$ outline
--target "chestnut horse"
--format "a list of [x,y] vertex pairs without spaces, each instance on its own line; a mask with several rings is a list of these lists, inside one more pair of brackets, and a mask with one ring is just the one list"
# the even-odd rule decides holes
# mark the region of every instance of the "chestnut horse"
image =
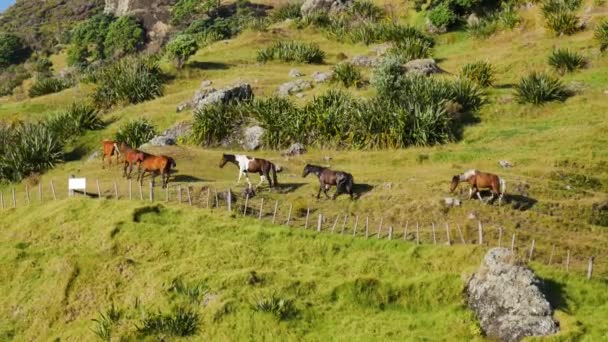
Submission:
[[[125,143],[121,143],[120,147],[120,151],[123,157],[124,161],[123,176],[130,180],[133,167],[134,163],[138,165],[138,173],[140,172],[139,170],[141,162],[150,154],[132,148]],[[127,174],[127,169],[129,170]]]
[[469,198],[472,199],[475,192],[479,200],[483,202],[478,189],[490,189],[492,193],[492,197],[487,201],[489,202],[494,200],[496,195],[499,198],[499,206],[506,191],[506,183],[504,179],[494,174],[481,172],[477,170],[468,170],[462,174],[453,176],[450,188],[450,192],[454,191],[460,182],[468,182],[470,185],[469,194]]
[[116,162],[118,165],[119,161],[119,157],[121,156],[121,152],[118,147],[117,142],[118,141],[108,140],[103,140],[101,144],[102,144],[102,169],[106,168],[105,167],[104,162],[105,158],[108,158],[109,162],[109,167],[111,167],[111,163],[112,161],[111,157],[116,154]]
[[[257,173],[260,175],[260,181],[257,186],[258,187],[267,179],[270,188],[278,186],[277,173],[281,172],[281,169],[276,167],[273,163],[267,160],[258,158],[254,158],[244,155],[223,154],[219,166],[221,169],[229,162],[235,164],[239,169],[239,175],[236,183],[239,184],[242,175],[246,175],[245,176],[250,189],[252,185],[248,176],[248,172]],[[272,180],[270,177],[270,173],[272,173]]]
[[152,174],[152,186],[154,186],[154,181],[157,174],[160,173],[161,175],[162,188],[166,188],[172,168],[176,168],[176,163],[174,159],[170,157],[162,155],[157,156],[155,155],[146,154],[143,160],[139,165],[138,177],[138,181],[142,184],[144,177],[147,171]]
[[349,193],[351,200],[354,199],[353,189],[354,181],[353,176],[349,173],[341,171],[333,171],[328,168],[307,164],[304,168],[302,177],[306,177],[309,173],[313,173],[319,178],[320,186],[317,196],[319,200],[321,191],[323,191],[326,197],[330,199],[327,193],[332,185],[336,185],[336,191],[332,197],[333,201],[340,193]]

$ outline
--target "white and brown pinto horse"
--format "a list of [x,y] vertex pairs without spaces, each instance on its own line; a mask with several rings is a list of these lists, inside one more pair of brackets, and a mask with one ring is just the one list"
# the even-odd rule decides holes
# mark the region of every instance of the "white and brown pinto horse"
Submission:
[[[229,162],[235,164],[239,169],[239,174],[237,184],[239,184],[242,177],[244,174],[250,189],[252,185],[248,177],[248,173],[258,173],[260,176],[260,181],[257,186],[259,187],[265,180],[267,180],[270,188],[278,186],[277,173],[281,171],[281,169],[276,167],[273,163],[267,160],[259,158],[254,158],[244,155],[223,154],[219,165],[221,169]],[[270,176],[272,172],[272,179]]]
[[460,182],[466,182],[470,183],[469,196],[472,199],[475,192],[479,200],[483,202],[482,198],[479,192],[480,189],[490,189],[492,193],[492,197],[487,201],[489,202],[494,200],[497,195],[498,197],[500,206],[503,197],[506,191],[506,183],[504,179],[494,174],[481,172],[477,170],[468,170],[462,174],[453,176],[450,188],[450,192],[454,191]]

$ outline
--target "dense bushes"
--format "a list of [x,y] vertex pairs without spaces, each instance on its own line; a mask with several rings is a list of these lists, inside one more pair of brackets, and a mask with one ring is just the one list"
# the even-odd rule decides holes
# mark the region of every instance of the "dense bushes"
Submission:
[[322,63],[325,57],[325,53],[321,50],[317,44],[311,43],[301,43],[293,41],[279,41],[270,46],[258,51],[257,58],[258,61],[263,63],[274,60],[280,60],[284,62],[294,62],[314,64],[318,64]]
[[136,119],[138,120],[133,120],[126,123],[121,126],[116,134],[115,139],[117,141],[123,142],[130,146],[138,147],[146,143],[153,138],[156,134],[156,129],[150,122],[145,119]]
[[460,72],[460,77],[468,79],[474,82],[482,87],[487,87],[491,86],[494,80],[494,74],[492,66],[490,63],[483,61],[479,61],[477,62],[469,63],[464,66],[463,67]]
[[340,83],[347,88],[353,86],[361,86],[363,82],[363,77],[359,69],[354,65],[345,61],[334,66],[333,71],[333,76],[331,81]]
[[31,75],[25,68],[23,65],[13,65],[4,69],[0,74],[0,96],[4,96],[11,95],[14,89],[22,84],[24,80],[28,79]]
[[190,309],[179,307],[175,307],[171,312],[166,314],[158,313],[148,313],[142,320],[140,324],[136,326],[138,333],[144,336],[154,335],[175,336],[189,336],[194,335],[197,331],[199,323],[198,313]]
[[284,21],[288,19],[301,19],[301,7],[302,3],[294,1],[292,2],[288,2],[277,7],[270,13],[270,17],[273,22],[277,22]]
[[98,130],[104,128],[105,124],[97,110],[92,105],[84,103],[73,103],[68,109],[53,116],[45,123],[58,137],[62,141],[69,141],[80,135],[88,130]]
[[565,87],[559,79],[548,74],[537,72],[532,72],[532,73],[522,78],[516,87],[516,95],[520,103],[529,103],[537,105],[547,102],[558,100],[560,101],[565,99],[568,94]]
[[19,64],[27,58],[29,54],[29,49],[25,45],[21,38],[13,34],[9,33],[0,33],[0,69],[14,64]]
[[55,93],[71,87],[75,84],[70,80],[52,77],[43,77],[36,80],[29,90],[29,97],[35,97]]
[[565,34],[570,35],[578,31],[580,27],[579,25],[578,18],[574,12],[581,6],[581,0],[546,0],[543,4],[541,9],[545,17],[545,22],[548,28],[552,30],[556,35]]
[[195,39],[192,35],[182,34],[176,37],[171,41],[167,45],[165,49],[167,54],[169,58],[173,60],[176,67],[181,69],[188,59],[191,56],[197,52],[198,45]]
[[145,36],[144,30],[137,20],[131,17],[123,16],[110,24],[104,41],[104,54],[109,57],[119,57],[136,52],[143,47]]
[[556,49],[558,50],[553,50],[548,59],[548,64],[557,72],[562,75],[568,72],[572,72],[575,70],[583,67],[585,63],[584,57],[575,52],[571,51],[567,49]]
[[194,143],[207,146],[217,145],[233,131],[237,127],[243,123],[243,116],[240,106],[233,104],[214,104],[197,109],[194,114],[194,121],[192,131],[191,139]]
[[133,104],[153,99],[163,95],[162,91],[163,77],[156,57],[152,56],[134,57],[130,56],[124,58],[105,67],[95,74],[95,76],[98,86],[93,96],[95,103],[102,107],[109,107],[118,103],[129,103]]
[[427,16],[431,24],[437,28],[446,29],[455,23],[457,19],[456,15],[455,15],[446,3],[443,3],[429,11]]
[[603,22],[598,25],[595,31],[594,35],[595,39],[599,42],[600,46],[600,51],[605,51],[608,47],[608,20],[604,20]]

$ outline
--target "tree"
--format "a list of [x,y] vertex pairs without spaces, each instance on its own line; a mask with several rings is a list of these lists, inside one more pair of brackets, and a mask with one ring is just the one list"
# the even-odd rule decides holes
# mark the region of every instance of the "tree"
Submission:
[[21,38],[13,34],[9,33],[0,33],[0,67],[6,67],[10,65],[17,64],[27,59],[29,53],[29,49],[25,46]]
[[192,35],[183,34],[176,37],[171,41],[167,45],[166,50],[169,57],[173,60],[176,65],[176,67],[181,69],[188,59],[190,57],[197,51],[198,45],[196,41]]
[[104,44],[109,27],[114,20],[114,16],[103,14],[98,14],[79,24],[72,30],[70,42],[72,46],[68,52],[70,65],[83,63],[89,58],[94,61],[105,58],[104,53]]
[[144,44],[144,30],[138,21],[131,17],[123,16],[111,24],[108,29],[104,44],[105,45],[104,50],[106,57],[113,56],[121,56],[133,53],[140,49]]

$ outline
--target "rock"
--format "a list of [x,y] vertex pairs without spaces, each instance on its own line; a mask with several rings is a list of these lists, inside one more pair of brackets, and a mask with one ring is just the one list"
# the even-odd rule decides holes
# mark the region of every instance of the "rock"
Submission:
[[198,90],[193,100],[192,106],[197,109],[200,109],[206,105],[227,102],[233,100],[244,100],[252,98],[253,94],[251,86],[247,83],[241,83],[223,88],[219,90],[216,90],[212,88]]
[[306,96],[304,93],[297,93],[295,96],[299,98],[302,98]]
[[322,11],[334,14],[344,10],[351,4],[351,0],[305,0],[301,7],[301,12],[302,16],[306,16],[313,12],[318,11]]
[[329,81],[333,78],[333,72],[314,72],[312,76],[314,81],[317,83],[323,83]]
[[461,205],[461,201],[459,199],[450,197],[445,197],[444,200],[445,205],[448,207],[457,207]]
[[305,153],[306,153],[306,149],[303,144],[299,143],[293,143],[284,153],[283,155],[287,156],[291,156],[302,155]]
[[190,108],[191,108],[191,103],[190,101],[186,101],[179,104],[178,105],[176,108],[176,112],[178,112],[178,113]]
[[240,145],[246,150],[254,150],[260,147],[262,143],[262,138],[265,132],[264,128],[256,125],[256,126],[247,127],[243,132],[243,139]]
[[291,77],[295,78],[303,76],[301,72],[299,70],[295,69],[292,69],[290,70],[288,75]]
[[95,151],[87,158],[87,162],[88,162],[99,159],[101,154],[100,151]]
[[426,76],[436,73],[443,73],[444,71],[440,68],[439,68],[434,59],[429,58],[427,59],[418,59],[407,62],[404,66],[407,73],[414,73]]
[[434,34],[439,34],[447,32],[447,26],[436,26],[427,18],[425,22],[426,29],[429,33]]
[[513,167],[513,163],[512,165],[509,161],[505,160],[500,160],[499,163],[500,166],[504,168],[509,168]]
[[148,145],[155,146],[166,146],[175,145],[181,137],[189,135],[192,127],[192,123],[187,121],[183,121],[166,130],[162,133],[152,138],[148,143]]
[[302,79],[298,79],[290,82],[285,83],[279,86],[278,91],[279,96],[287,96],[312,88],[312,82]]
[[384,44],[377,45],[371,48],[371,51],[375,53],[377,57],[383,56],[392,48],[392,44],[390,43],[382,43]]
[[467,21],[467,26],[472,26],[476,25],[480,23],[480,19],[479,18],[475,13],[471,13],[467,18],[466,23]]
[[362,55],[358,55],[352,58],[351,57],[350,63],[356,66],[363,67],[371,67],[375,66],[379,63],[380,59],[377,57],[370,57]]
[[469,220],[473,220],[477,219],[477,217],[476,213],[472,212],[470,212],[467,217]]
[[544,336],[556,333],[559,328],[553,319],[551,306],[541,291],[541,282],[529,268],[515,263],[515,257],[507,248],[493,248],[486,255],[479,270],[472,276],[467,285],[468,306],[474,311],[478,318],[485,334],[489,337],[504,341],[518,341],[528,336]]
[[210,80],[205,80],[201,82],[200,88],[204,88],[208,87],[212,85],[212,81]]
[[323,159],[325,162],[328,162],[332,160],[332,157],[328,156],[324,156]]

